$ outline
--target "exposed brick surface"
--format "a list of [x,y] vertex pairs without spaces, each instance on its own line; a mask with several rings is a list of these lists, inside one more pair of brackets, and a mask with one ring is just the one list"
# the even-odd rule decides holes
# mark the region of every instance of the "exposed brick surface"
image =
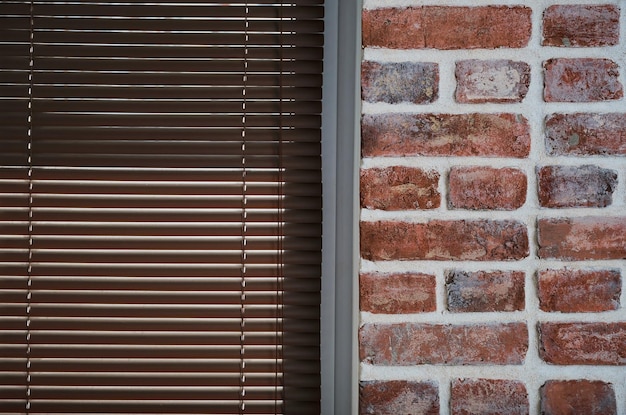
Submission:
[[388,63],[381,63],[368,61],[362,63],[361,74],[362,99],[369,102],[383,102],[393,104],[403,102],[408,102],[420,104],[431,103],[437,99],[439,78],[438,65],[434,63],[412,62]]
[[506,364],[515,365],[523,363],[528,347],[528,333],[526,323],[457,325],[442,325],[411,323],[383,324],[371,323],[363,326],[360,330],[360,360],[376,365],[405,365],[428,364],[457,365],[502,365]]
[[372,273],[361,273],[360,278],[360,310],[375,313],[415,313],[436,311],[436,281],[434,275],[415,273],[394,274]]
[[525,158],[530,152],[530,137],[528,121],[524,116],[512,114],[414,114],[393,113],[391,114],[367,114],[362,117],[362,152],[364,157],[425,155],[432,156],[477,156]]
[[446,221],[436,220],[426,223],[412,223],[391,221],[361,222],[361,255],[367,260],[405,260],[412,259],[481,261],[488,260],[518,260],[528,256],[528,236],[526,226],[520,222],[479,220],[471,221]]
[[517,169],[509,168],[498,169],[487,167],[453,167],[449,174],[449,196],[448,201],[451,208],[455,209],[489,210],[513,210],[522,206],[526,199],[527,183],[525,173]]
[[364,10],[362,16],[362,42],[364,47],[378,47],[398,49],[412,49],[429,48],[442,49],[513,48],[525,47],[530,39],[531,29],[531,9],[523,6],[450,7],[442,6],[426,6],[424,7],[391,8]]
[[464,60],[456,63],[456,74],[457,84],[455,96],[457,102],[466,103],[477,103],[494,102],[498,103],[515,102],[521,102],[527,93],[530,80],[530,67],[527,63],[508,60]]
[[360,175],[360,192],[361,206],[370,209],[393,210],[432,209],[440,206],[441,198],[438,188],[439,175],[435,170],[425,171],[421,169],[401,166],[394,166],[385,168],[362,169]]
[[446,281],[448,310],[454,312],[479,312],[512,311],[523,310],[525,302],[524,287],[525,273],[513,271],[473,272],[465,272],[457,270],[448,270],[446,274]]
[[619,8],[615,5],[582,5],[554,5],[549,7],[544,11],[543,20],[543,46],[585,47],[615,45],[619,43]]
[[360,402],[359,409],[360,415],[439,415],[439,404],[438,389],[437,385],[431,382],[389,381],[361,381],[359,387]]
[[560,380],[552,380],[547,382],[542,386],[540,391],[541,401],[541,415],[548,415],[617,415],[617,409],[615,393],[611,384],[600,381],[578,380],[558,381]]
[[623,95],[623,88],[619,79],[619,72],[618,65],[610,59],[601,59],[583,58],[577,59],[559,58],[547,60],[544,64],[544,99],[548,102],[589,102],[621,99]]
[[538,293],[541,309],[545,311],[572,312],[598,312],[619,309],[622,282],[620,272],[616,270],[582,270],[554,269],[539,271],[538,276]]
[[546,323],[540,323],[540,355],[543,360],[549,363],[561,365],[626,365],[626,322],[610,323],[599,322],[595,323]]
[[626,219],[622,217],[584,217],[580,218],[544,219],[538,221],[539,258],[552,258],[564,260],[577,260],[622,259],[626,258]]
[[522,382],[511,380],[487,379],[457,379],[452,382],[451,389],[451,394],[450,413],[453,415],[473,415],[477,414],[486,415],[527,415],[529,411],[528,395],[525,386]]
[[604,207],[612,204],[612,196],[617,184],[617,173],[609,169],[605,169],[592,165],[584,165],[580,166],[547,166],[538,170],[538,193],[540,205],[544,207],[554,208],[575,207]]
[[578,156],[593,155],[626,155],[626,113],[611,113],[603,114],[581,113],[573,114],[555,114],[546,118],[546,145],[549,155],[574,155]]

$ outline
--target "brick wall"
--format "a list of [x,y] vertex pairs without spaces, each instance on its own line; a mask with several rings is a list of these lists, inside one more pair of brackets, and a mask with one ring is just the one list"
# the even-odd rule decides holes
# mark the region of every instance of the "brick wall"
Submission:
[[623,97],[626,80],[626,6],[618,0],[509,1],[429,0],[364,0],[363,17],[362,108],[360,328],[360,414],[626,414],[626,163],[626,105]]

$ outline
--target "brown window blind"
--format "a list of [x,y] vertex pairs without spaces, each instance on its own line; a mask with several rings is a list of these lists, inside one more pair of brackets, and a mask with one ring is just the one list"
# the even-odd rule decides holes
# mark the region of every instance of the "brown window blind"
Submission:
[[0,413],[177,413],[314,414],[320,411],[319,317],[321,258],[321,190],[320,129],[323,22],[323,0],[137,1],[0,1]]

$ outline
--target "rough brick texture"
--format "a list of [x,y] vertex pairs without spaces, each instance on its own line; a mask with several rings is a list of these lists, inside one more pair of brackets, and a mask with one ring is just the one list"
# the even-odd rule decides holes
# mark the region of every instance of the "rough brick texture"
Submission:
[[546,117],[546,147],[550,155],[572,155],[576,156],[595,155],[626,155],[626,113],[607,113],[603,114],[585,113],[577,113],[573,114],[556,114]]
[[411,62],[389,63],[368,62],[362,63],[361,75],[362,99],[369,102],[383,102],[393,104],[404,102],[408,102],[420,104],[433,102],[437,99],[439,82],[438,65],[434,63],[415,63]]
[[394,166],[385,168],[362,169],[360,175],[360,192],[361,206],[370,209],[393,210],[432,209],[440,206],[441,196],[438,190],[439,175],[435,170],[425,171],[421,169],[401,166]]
[[434,275],[415,273],[395,274],[373,273],[361,273],[360,278],[360,309],[367,312],[392,314],[397,313],[408,313],[431,312],[436,310],[436,283]]
[[440,156],[475,156],[524,158],[530,153],[530,139],[529,126],[526,118],[520,115],[512,114],[413,114],[392,113],[388,114],[368,114],[362,118],[362,152],[364,157],[385,156],[408,156],[417,155]]
[[540,258],[552,258],[564,260],[577,260],[622,259],[626,258],[626,220],[622,217],[583,217],[581,218],[545,219],[538,220],[538,232],[539,254]]
[[475,221],[445,221],[436,220],[426,223],[411,223],[391,221],[361,222],[361,254],[364,258],[372,260],[406,260],[413,259],[482,261],[489,260],[518,260],[528,256],[528,236],[526,226],[520,222],[479,220]]
[[492,210],[513,210],[522,206],[526,199],[527,183],[525,173],[517,169],[509,168],[498,169],[487,167],[453,167],[449,174],[449,191],[448,200],[449,206],[453,209]]
[[615,5],[555,5],[547,8],[543,15],[543,46],[582,47],[589,47],[615,45],[619,43],[619,8]]
[[530,80],[530,67],[527,63],[508,60],[464,60],[456,63],[456,74],[457,84],[455,96],[457,102],[464,103],[478,103],[493,102],[497,103],[516,102],[521,102],[527,94]]
[[595,323],[546,323],[540,323],[540,356],[546,362],[559,365],[626,365],[626,322],[612,323],[599,322]]
[[442,325],[411,323],[385,324],[370,323],[363,326],[360,331],[360,360],[375,365],[404,365],[427,364],[456,365],[484,365],[488,364],[499,365],[517,365],[523,363],[528,347],[528,331],[525,323],[458,325]]
[[531,32],[531,8],[518,6],[514,7],[502,6],[466,7],[425,6],[426,7],[388,8],[364,11],[362,17],[363,45],[367,47],[379,47],[399,49],[433,48],[440,49],[514,48],[524,47],[528,43]]
[[472,415],[476,414],[487,415],[527,415],[529,412],[528,394],[525,386],[522,382],[511,380],[487,379],[457,379],[452,382],[451,389],[451,394],[450,411],[451,415]]
[[620,299],[622,282],[620,272],[616,270],[584,270],[555,269],[539,271],[538,276],[538,293],[541,309],[545,311],[558,312],[598,312],[618,309],[620,305]]
[[544,64],[544,99],[548,102],[589,102],[621,99],[623,95],[623,89],[619,77],[618,65],[610,59],[597,59],[587,58],[575,59],[560,58],[547,60]]
[[547,166],[538,170],[538,193],[540,205],[544,207],[553,208],[578,207],[604,207],[612,204],[612,197],[617,184],[617,173],[613,170],[605,169],[592,165],[584,165],[580,166]]
[[600,381],[578,380],[561,381],[557,380],[552,380],[545,383],[541,388],[541,415],[572,415],[576,414],[593,415],[617,415],[617,409],[615,393],[611,384]]
[[439,405],[438,388],[435,383],[425,382],[395,381],[361,381],[359,387],[360,402],[359,409],[359,415],[438,415],[440,410]]
[[448,270],[446,274],[446,281],[448,310],[452,312],[480,312],[513,311],[523,310],[525,301],[524,286],[525,273],[511,271],[507,272],[497,271],[466,272],[457,270]]

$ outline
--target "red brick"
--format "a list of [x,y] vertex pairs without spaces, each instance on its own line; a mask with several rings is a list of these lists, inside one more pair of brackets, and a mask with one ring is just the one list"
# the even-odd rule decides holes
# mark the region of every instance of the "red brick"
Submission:
[[374,365],[397,365],[401,366],[421,364],[466,365],[518,365],[523,363],[528,347],[528,335],[526,323],[494,324],[444,325],[413,323],[398,323],[394,324],[370,323],[362,326],[360,330],[360,360]]
[[538,232],[539,258],[552,258],[564,260],[581,260],[622,259],[626,258],[626,219],[622,217],[584,217],[580,218],[552,219],[539,219],[538,224]]
[[576,113],[574,114],[555,114],[546,118],[546,145],[549,155],[626,155],[626,113],[618,113],[595,114],[591,113]]
[[530,78],[530,67],[527,63],[508,60],[464,60],[456,63],[456,72],[457,86],[455,96],[457,102],[466,103],[478,103],[493,102],[498,103],[521,102],[527,94]]
[[362,273],[360,277],[360,310],[375,313],[415,313],[436,311],[436,281],[434,275],[415,273],[393,274],[371,273]]
[[401,166],[391,166],[393,167],[365,169],[361,170],[360,179],[360,198],[362,207],[370,209],[393,210],[432,209],[440,206],[441,198],[438,188],[439,175],[435,170],[425,171],[421,169]]
[[416,49],[427,48],[444,49],[509,48],[520,48],[527,45],[531,35],[531,9],[523,6],[448,7],[444,6],[425,6],[427,7],[388,8],[362,11],[362,42],[364,47],[379,47],[397,49]]
[[402,381],[396,380],[394,381],[361,381],[359,387],[359,393],[360,397],[359,410],[359,415],[438,415],[440,410],[439,405],[438,386],[432,382],[422,382]]
[[525,305],[524,282],[525,276],[523,272],[509,271],[494,271],[466,272],[455,270],[446,272],[446,282],[448,306],[448,310],[452,312],[481,312],[514,311],[523,310]]
[[466,220],[451,221],[435,220],[427,223],[414,223],[390,221],[361,222],[361,235],[360,244],[362,257],[369,260],[452,260],[479,261],[518,260],[528,256],[528,235],[526,225],[515,221]]
[[513,380],[485,379],[457,379],[452,382],[451,389],[451,394],[450,413],[453,415],[472,415],[476,414],[487,415],[527,415],[529,411],[528,395],[525,385],[521,382]]
[[577,414],[592,415],[617,415],[616,399],[614,390],[611,384],[600,381],[578,380],[573,380],[563,381],[553,380],[545,383],[540,389],[541,403],[541,415],[573,415]]
[[623,87],[619,80],[619,71],[616,63],[608,59],[597,59],[589,58],[573,59],[562,58],[558,59],[550,59],[544,63],[544,99],[548,102],[590,102],[622,99],[623,95]]
[[584,165],[580,166],[547,166],[538,170],[538,190],[539,202],[542,207],[554,208],[577,207],[606,207],[612,203],[612,196],[617,184],[617,174],[614,170],[605,169],[592,165]]
[[450,170],[449,179],[449,205],[451,209],[492,210],[513,210],[522,206],[526,198],[527,184],[526,175],[521,170],[510,168],[503,168],[499,169],[487,167],[454,167]]
[[530,147],[530,138],[528,119],[518,114],[415,114],[393,113],[390,114],[369,114],[362,117],[362,152],[364,157],[387,156],[412,156],[416,155],[437,156],[474,156],[523,158],[529,155]]
[[548,7],[544,12],[543,19],[543,39],[542,46],[589,47],[615,45],[619,44],[619,8],[615,5],[556,5]]
[[620,272],[616,270],[581,270],[555,269],[538,272],[538,293],[541,309],[545,311],[558,312],[598,312],[618,309],[620,304],[621,287],[622,283]]
[[421,104],[434,102],[438,96],[438,86],[439,78],[438,65],[434,63],[414,62],[382,63],[367,61],[362,63],[361,74],[362,99],[369,102],[383,102],[392,104],[406,102]]
[[540,324],[540,357],[546,362],[559,365],[626,365],[626,322],[608,323],[601,322],[593,323],[556,323],[546,322]]

